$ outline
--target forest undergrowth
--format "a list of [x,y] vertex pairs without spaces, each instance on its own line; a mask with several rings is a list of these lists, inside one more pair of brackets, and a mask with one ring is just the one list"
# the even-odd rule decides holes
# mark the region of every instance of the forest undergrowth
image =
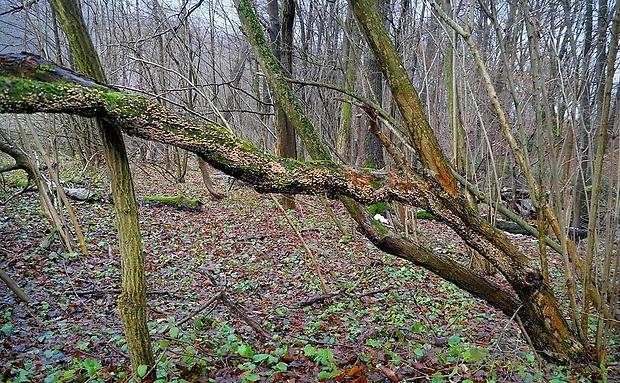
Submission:
[[[185,184],[176,184],[152,166],[140,165],[133,170],[138,197],[183,195],[203,201],[202,211],[190,211],[144,202],[139,205],[148,283],[148,316],[157,364],[158,382],[392,382],[584,382],[620,379],[615,362],[620,354],[616,344],[610,352],[610,364],[602,371],[596,366],[558,367],[538,360],[521,335],[515,321],[423,269],[381,252],[355,231],[345,211],[337,202],[330,202],[347,234],[343,236],[318,197],[298,196],[296,210],[289,213],[317,260],[329,291],[327,299],[312,260],[269,195],[260,195],[244,184],[234,183],[222,201],[207,194],[198,170],[190,170]],[[35,302],[24,305],[5,285],[0,283],[0,378],[5,382],[111,382],[131,380],[129,364],[116,302],[120,292],[120,264],[111,203],[105,198],[109,192],[103,175],[85,177],[77,172],[64,174],[71,184],[97,191],[102,198],[94,202],[72,202],[88,243],[88,255],[63,252],[57,240],[45,249],[41,244],[51,229],[41,213],[36,192],[22,193],[0,206],[0,268],[9,274]],[[426,246],[467,261],[461,241],[443,225],[421,219],[417,223],[417,238]],[[5,201],[23,186],[24,175],[12,174],[0,180],[0,201]],[[536,242],[532,237],[520,236],[514,240],[529,255],[536,257]],[[265,339],[221,298],[237,303],[239,310],[260,326]],[[228,177],[217,177],[216,187],[223,192],[230,187]]]

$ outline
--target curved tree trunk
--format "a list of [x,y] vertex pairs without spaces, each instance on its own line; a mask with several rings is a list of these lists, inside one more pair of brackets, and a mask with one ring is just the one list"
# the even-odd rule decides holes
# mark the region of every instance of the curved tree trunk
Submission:
[[438,182],[437,189],[431,192],[438,196],[444,195],[442,206],[432,207],[437,211],[431,213],[445,215],[439,218],[449,224],[463,239],[467,244],[477,250],[504,275],[519,297],[523,305],[520,315],[535,347],[548,357],[559,361],[578,360],[584,358],[585,350],[577,336],[569,327],[550,288],[542,278],[539,270],[522,254],[514,247],[506,237],[482,219],[468,205],[466,199],[457,187],[449,166],[424,115],[420,100],[399,58],[387,33],[382,25],[371,0],[350,0],[353,10],[360,26],[381,65],[386,80],[398,105],[415,148],[423,164]]
[[[136,374],[140,365],[146,365],[151,372],[148,377],[155,379],[154,361],[146,316],[146,282],[144,266],[144,254],[142,248],[137,205],[128,159],[121,131],[117,125],[108,120],[98,119],[97,124],[102,141],[110,175],[112,192],[117,216],[119,243],[121,257],[122,291],[119,301],[120,316],[124,327],[133,372]],[[90,37],[77,0],[51,0],[52,5],[65,32],[78,69],[78,70],[105,84],[106,80],[103,69]]]
[[[365,217],[365,211],[356,206],[350,198],[367,205],[383,201],[398,201],[423,208],[448,224],[471,246],[478,250],[501,271],[517,293],[518,298],[464,267],[451,267],[448,263],[442,266],[438,256],[412,246],[401,246],[402,256],[410,258],[506,312],[514,312],[518,301],[521,306],[518,312],[536,348],[548,358],[562,362],[582,359],[585,351],[566,325],[548,285],[543,283],[539,273],[506,237],[468,208],[463,197],[455,198],[427,173],[408,166],[402,166],[403,174],[364,171],[336,165],[327,155],[320,139],[311,142],[305,134],[300,136],[316,150],[312,156],[320,160],[305,163],[269,155],[235,136],[227,129],[208,122],[199,126],[139,97],[123,94],[93,83],[56,68],[50,70],[50,64],[33,56],[13,55],[0,55],[0,74],[15,74],[18,70],[21,76],[53,82],[43,82],[13,77],[0,77],[0,113],[58,112],[100,117],[132,135],[171,144],[194,152],[214,166],[253,185],[260,192],[292,193],[324,193],[330,196],[339,196],[361,226],[390,234],[387,229]],[[383,234],[371,240],[386,247],[396,238]],[[277,76],[267,76],[272,86],[280,80]],[[309,123],[306,116],[292,116],[295,120]],[[311,124],[305,126],[305,131],[312,136]],[[86,85],[67,84],[67,79]],[[36,71],[43,64],[48,69]]]
[[213,184],[211,176],[207,167],[207,163],[200,157],[197,157],[198,163],[205,186],[211,195],[215,198],[219,200],[224,198],[224,195],[218,192],[215,188]]

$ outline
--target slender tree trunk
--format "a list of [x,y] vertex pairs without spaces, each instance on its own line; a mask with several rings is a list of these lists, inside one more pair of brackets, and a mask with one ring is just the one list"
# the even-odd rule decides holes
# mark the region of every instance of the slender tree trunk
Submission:
[[584,33],[583,58],[581,68],[581,89],[580,106],[581,114],[580,118],[582,127],[577,138],[576,145],[581,156],[577,158],[577,162],[578,170],[575,182],[575,195],[573,207],[573,215],[572,226],[580,228],[584,226],[584,222],[587,215],[586,191],[587,185],[590,181],[591,172],[588,163],[591,156],[589,153],[588,132],[590,131],[592,123],[591,110],[591,103],[592,93],[590,85],[590,62],[592,54],[593,30],[593,0],[588,0],[586,3],[586,10],[584,26]]
[[[292,60],[293,30],[295,14],[295,2],[292,0],[282,0],[281,10],[277,0],[268,0],[268,9],[271,22],[269,29],[272,50],[286,75],[290,77],[292,74]],[[277,141],[276,151],[279,156],[289,158],[296,158],[297,154],[295,130],[288,119],[279,102],[276,99],[274,103]],[[295,203],[294,196],[290,196],[284,195],[280,202],[284,209],[295,209]]]
[[[464,198],[457,198],[447,210],[438,211],[439,214],[453,212],[452,218],[448,218],[449,214],[443,220],[451,226],[466,242],[477,250],[497,267],[515,290],[524,305],[520,315],[527,322],[526,329],[535,346],[549,357],[560,360],[582,359],[584,355],[584,348],[565,320],[550,287],[542,278],[539,270],[502,235],[490,225],[482,220],[471,208],[463,204]],[[386,80],[398,105],[422,164],[429,169],[445,193],[458,197],[460,193],[448,164],[426,119],[418,96],[401,62],[387,33],[382,25],[372,0],[350,0],[358,23],[381,65]],[[462,224],[454,225],[452,220],[462,220]],[[434,4],[435,11],[441,11],[440,7]],[[539,191],[534,189],[534,194],[538,195]],[[496,94],[494,102],[498,103]]]
[[[452,133],[453,155],[453,161],[457,171],[468,180],[468,175],[472,173],[470,164],[468,158],[468,144],[465,130],[463,126],[460,108],[459,94],[457,84],[455,63],[457,35],[452,30],[446,45],[444,61],[448,102],[448,112],[450,127]],[[467,246],[467,250],[472,266],[476,270],[489,276],[496,272],[492,264],[471,247]],[[466,190],[464,192],[470,205],[474,211],[478,212],[478,205],[476,199],[470,191]],[[451,0],[444,0],[442,6],[448,14],[453,14]]]
[[[349,6],[347,9],[347,17],[345,21],[345,34],[343,38],[344,66],[344,88],[346,92],[352,92],[355,82],[358,65],[358,61],[352,43],[357,36],[352,13]],[[336,151],[347,165],[354,162],[351,157],[353,152],[352,147],[353,143],[352,136],[353,117],[351,100],[352,102],[352,97],[345,93],[345,100],[342,107],[339,129],[336,139]]]
[[[128,160],[123,138],[119,127],[103,120],[98,120],[98,127],[102,140],[111,180],[111,187],[117,215],[118,233],[121,256],[122,292],[119,301],[120,316],[123,323],[133,372],[137,373],[139,365],[146,365],[150,371],[155,364],[153,356],[146,315],[146,283],[144,261],[139,224],[137,204]],[[50,0],[67,38],[78,70],[101,82],[106,83],[104,72],[90,37],[77,0]],[[154,369],[149,377],[155,379]]]
[[209,172],[206,161],[198,156],[197,158],[198,164],[202,174],[203,182],[205,186],[211,195],[218,200],[224,198],[224,195],[218,192],[215,188],[213,184],[212,179]]
[[[383,148],[378,138],[369,130],[368,125],[374,123],[371,121],[367,121],[359,127],[365,131],[361,135],[364,139],[364,154],[363,167],[381,169],[385,167],[385,162],[383,154]],[[371,92],[374,99],[378,106],[382,106],[383,100],[383,79],[380,65],[377,59],[374,55],[372,51],[369,51],[367,59],[367,67]],[[377,9],[385,26],[386,21],[387,2],[380,0],[376,0]]]
[[[611,38],[608,56],[606,56],[606,61],[607,74],[603,69],[599,69],[604,75],[599,81],[598,85],[602,90],[599,117],[600,124],[598,128],[598,135],[596,143],[597,149],[593,168],[592,195],[589,212],[588,227],[588,241],[584,266],[584,286],[592,285],[593,266],[597,243],[599,213],[601,206],[602,179],[604,160],[606,153],[612,97],[612,91],[616,65],[616,59],[618,51],[618,36],[620,29],[620,2],[616,2],[615,6],[612,12],[613,20],[611,31]],[[589,289],[587,289],[584,298],[582,313],[582,326],[585,334],[589,323],[590,303],[593,299]],[[606,27],[603,31],[599,30],[599,33],[605,33]],[[605,5],[604,9],[606,10],[606,2],[602,1]],[[614,235],[613,232],[607,235]],[[604,52],[604,48],[599,48]]]

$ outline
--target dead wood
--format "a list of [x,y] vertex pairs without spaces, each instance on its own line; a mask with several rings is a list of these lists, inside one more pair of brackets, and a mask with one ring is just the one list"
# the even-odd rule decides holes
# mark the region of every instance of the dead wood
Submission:
[[179,321],[174,325],[177,326],[177,327],[185,323],[213,304],[213,302],[219,300],[221,296],[221,292],[218,292],[210,299],[205,303],[199,307],[190,314],[183,319]]
[[296,307],[301,308],[313,305],[317,303],[323,302],[329,299],[344,293],[344,290],[338,290],[338,291],[331,293],[325,294],[311,298],[301,303]]
[[12,290],[19,298],[21,300],[26,303],[31,302],[32,300],[28,295],[24,293],[18,285],[2,270],[0,270],[0,279],[2,279],[10,290]]
[[77,201],[92,202],[100,199],[95,192],[84,188],[63,188],[64,191],[67,197]]
[[261,339],[265,340],[273,338],[272,336],[252,319],[241,306],[228,297],[228,295],[222,291],[220,295],[219,299],[230,311],[241,319],[253,329]]
[[219,287],[214,277],[209,275],[209,279],[212,285],[218,288],[219,290],[212,298],[192,312],[192,313],[183,319],[177,322],[176,327],[186,322],[208,307],[215,302],[218,301],[225,305],[229,310],[231,312],[251,327],[262,340],[272,339],[272,336],[258,324],[249,316],[244,308],[233,300],[225,293],[223,289]]
[[375,295],[377,294],[390,291],[393,287],[391,286],[387,286],[387,287],[380,289],[375,290],[360,294],[354,297],[358,299],[367,296]]
[[182,195],[178,195],[173,197],[147,196],[141,198],[140,201],[147,204],[157,206],[170,206],[180,210],[186,211],[197,212],[202,210],[203,203],[198,200],[193,200],[186,197]]
[[[346,290],[339,290],[332,293],[320,295],[321,296],[316,296],[305,301],[300,304],[296,307],[301,308],[313,305],[317,303],[320,303],[340,295],[348,295]],[[359,294],[351,297],[358,299],[367,296],[369,296],[389,291],[394,287],[388,286],[381,289],[374,290],[364,293]]]
[[[89,296],[92,298],[100,298],[106,295],[113,294],[121,294],[123,290],[119,289],[111,289],[107,290],[98,290],[78,291],[72,292],[67,294],[74,294],[81,297],[85,297]],[[175,293],[168,291],[147,291],[146,295],[174,295]]]

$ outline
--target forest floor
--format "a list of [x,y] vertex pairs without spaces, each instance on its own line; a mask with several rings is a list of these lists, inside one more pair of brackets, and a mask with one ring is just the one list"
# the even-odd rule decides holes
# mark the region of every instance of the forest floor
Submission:
[[[221,201],[206,194],[198,171],[189,171],[186,184],[176,185],[150,165],[133,169],[138,197],[182,194],[203,201],[202,211],[188,211],[141,202],[140,213],[148,282],[148,319],[158,365],[158,382],[309,382],[320,381],[351,382],[597,382],[602,374],[594,365],[564,368],[537,361],[513,320],[425,270],[383,253],[354,231],[353,223],[338,203],[330,202],[347,234],[343,236],[318,197],[298,196],[296,211],[289,213],[317,260],[331,298],[325,299],[314,263],[270,196],[258,194],[251,188],[236,182]],[[0,282],[0,378],[4,382],[103,382],[126,381],[130,378],[127,353],[116,302],[120,291],[120,262],[111,203],[105,202],[72,202],[88,243],[88,255],[62,252],[57,241],[45,250],[40,244],[50,229],[42,215],[35,191],[15,197],[0,207],[0,265],[36,303],[24,304]],[[461,241],[437,222],[418,220],[417,239],[429,247],[467,261]],[[17,177],[0,179],[0,202],[19,190]],[[219,297],[228,297],[269,336],[263,340],[254,328]],[[527,254],[536,255],[535,239],[521,235],[514,240]],[[619,379],[616,363],[620,354],[616,346],[610,352],[609,380]],[[107,196],[103,174],[96,183],[91,176],[87,186]],[[215,180],[217,189],[227,191],[230,182],[224,177]],[[65,179],[82,180],[80,173],[65,175]],[[197,311],[215,297],[213,303]]]

